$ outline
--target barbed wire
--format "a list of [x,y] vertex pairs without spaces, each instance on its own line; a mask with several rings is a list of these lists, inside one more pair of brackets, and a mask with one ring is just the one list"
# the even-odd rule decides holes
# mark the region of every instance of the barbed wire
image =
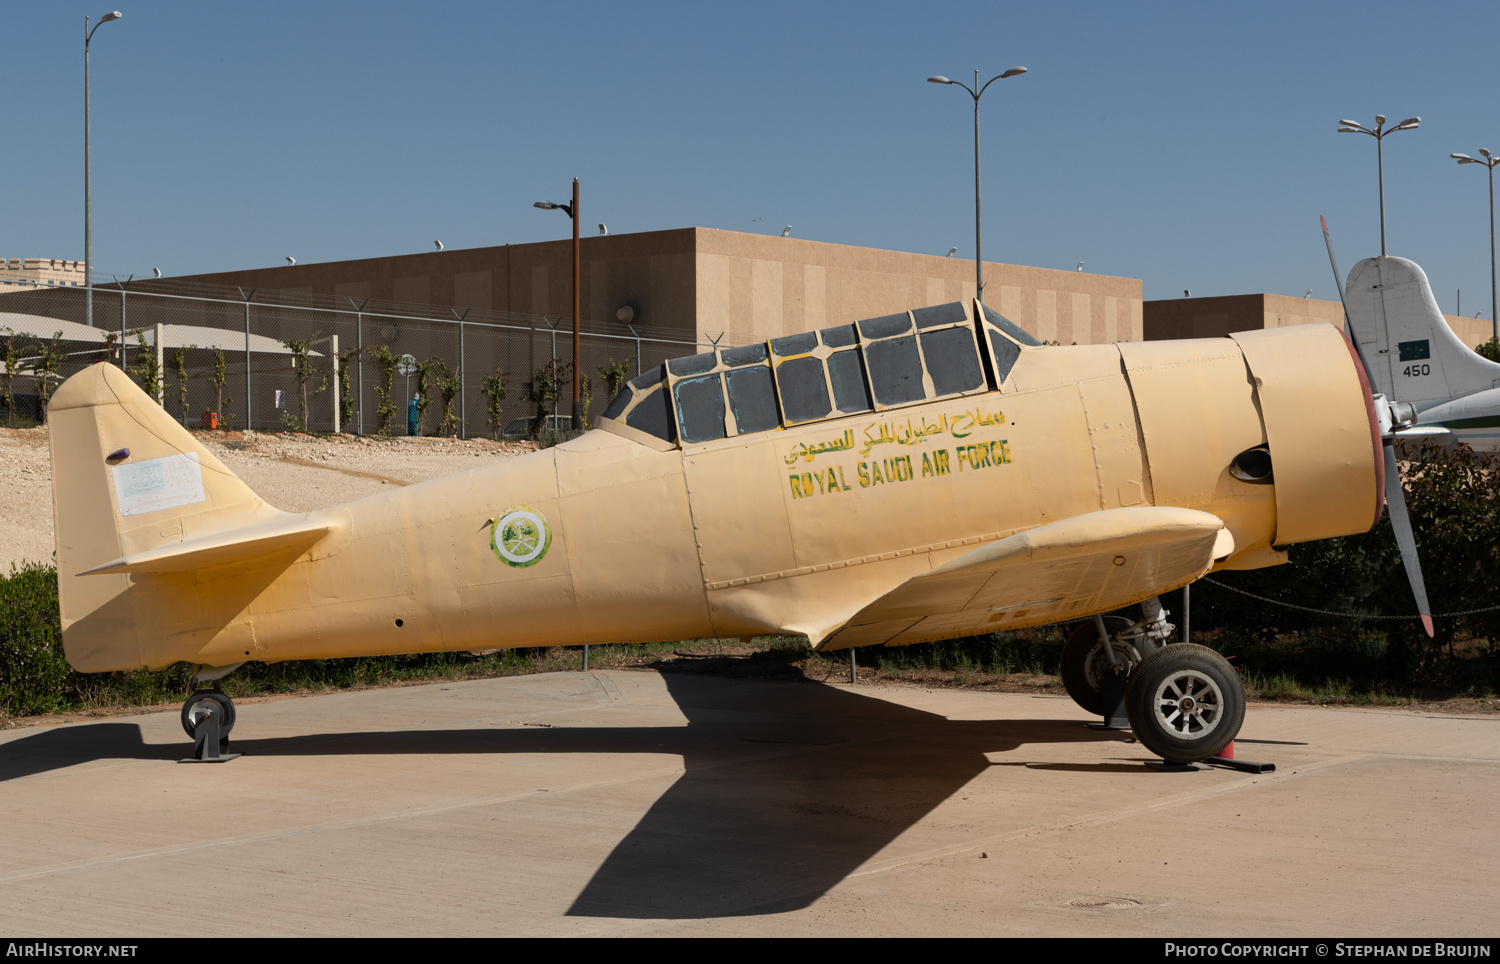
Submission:
[[[1420,618],[1420,614],[1400,615],[1366,614],[1335,611],[1305,606],[1263,596],[1204,577],[1200,580],[1241,595],[1285,608],[1323,615],[1362,620],[1415,620]],[[1432,618],[1451,618],[1500,610],[1500,605],[1446,613],[1431,613]]]

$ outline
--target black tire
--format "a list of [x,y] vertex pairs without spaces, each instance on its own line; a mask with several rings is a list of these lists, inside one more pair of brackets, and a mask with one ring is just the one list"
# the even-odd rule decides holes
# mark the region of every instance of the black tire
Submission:
[[[1100,688],[1101,674],[1111,672],[1109,661],[1092,618],[1076,625],[1070,633],[1062,650],[1060,675],[1065,688],[1071,698],[1081,707],[1092,714],[1101,715],[1106,711]],[[1115,643],[1114,647],[1117,660],[1124,656],[1132,667],[1140,662],[1141,658],[1134,645],[1126,643]],[[1108,615],[1102,617],[1107,631],[1111,636],[1131,625],[1131,621],[1123,617]]]
[[199,691],[190,696],[183,706],[181,712],[181,723],[189,738],[196,738],[195,728],[202,714],[205,703],[217,703],[221,714],[220,731],[221,736],[227,736],[234,726],[236,715],[235,707],[229,697],[219,691]]
[[1207,647],[1189,643],[1175,643],[1149,654],[1133,671],[1127,683],[1125,699],[1126,713],[1136,737],[1146,748],[1169,762],[1187,763],[1218,755],[1236,736],[1244,721],[1246,697],[1238,674],[1222,656]]

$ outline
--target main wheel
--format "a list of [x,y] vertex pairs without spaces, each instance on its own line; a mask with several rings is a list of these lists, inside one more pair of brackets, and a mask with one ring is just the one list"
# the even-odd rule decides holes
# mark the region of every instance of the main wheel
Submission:
[[200,691],[194,693],[183,705],[181,713],[182,726],[189,737],[196,738],[196,728],[199,722],[216,706],[220,714],[220,734],[225,737],[234,726],[236,715],[235,707],[229,697],[219,691]]
[[[1089,619],[1081,623],[1072,630],[1063,647],[1061,659],[1061,676],[1065,689],[1078,705],[1093,714],[1104,714],[1105,708],[1101,688],[1102,679],[1113,672],[1112,666],[1093,620]],[[1131,626],[1131,621],[1120,616],[1107,615],[1102,617],[1112,641],[1111,646],[1117,659],[1132,668],[1141,661],[1141,655],[1133,644],[1114,640],[1113,635]]]
[[1217,755],[1234,739],[1243,723],[1246,703],[1243,687],[1233,667],[1215,651],[1197,644],[1181,643],[1166,646],[1148,655],[1136,666],[1127,683],[1125,702],[1127,716],[1137,739],[1148,749],[1169,762],[1186,763]]

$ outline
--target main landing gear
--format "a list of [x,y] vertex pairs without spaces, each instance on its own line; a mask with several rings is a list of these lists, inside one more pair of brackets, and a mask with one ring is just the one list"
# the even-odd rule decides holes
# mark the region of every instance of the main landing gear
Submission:
[[228,736],[234,725],[236,717],[235,707],[230,698],[223,693],[216,681],[241,664],[228,667],[201,668],[193,678],[194,682],[215,681],[212,689],[195,691],[185,702],[181,711],[181,722],[185,732],[194,740],[194,755],[179,762],[226,762],[242,754],[228,752]]
[[1107,719],[1102,728],[1119,729],[1126,723],[1143,746],[1169,763],[1182,764],[1217,758],[1232,743],[1244,721],[1246,697],[1237,673],[1221,655],[1199,644],[1170,642],[1174,629],[1156,596],[1142,603],[1143,618],[1133,624],[1121,616],[1099,616],[1074,628],[1063,648],[1061,676],[1069,695],[1082,707]]

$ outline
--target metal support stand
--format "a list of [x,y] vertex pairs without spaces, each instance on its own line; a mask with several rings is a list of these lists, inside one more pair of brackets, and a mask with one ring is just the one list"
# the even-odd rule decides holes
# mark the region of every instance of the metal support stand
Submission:
[[589,645],[585,644],[583,648],[583,671],[588,671],[589,667]]
[[1124,702],[1129,668],[1105,675],[1101,680],[1100,692],[1105,708],[1102,721],[1086,724],[1090,728],[1096,730],[1118,731],[1132,729],[1126,716]]
[[193,756],[179,761],[185,763],[221,763],[240,757],[241,753],[227,753],[228,735],[220,732],[220,709],[211,706],[194,728],[195,747]]
[[849,650],[850,670],[850,680],[851,684],[857,683],[857,674],[856,651],[852,646]]

